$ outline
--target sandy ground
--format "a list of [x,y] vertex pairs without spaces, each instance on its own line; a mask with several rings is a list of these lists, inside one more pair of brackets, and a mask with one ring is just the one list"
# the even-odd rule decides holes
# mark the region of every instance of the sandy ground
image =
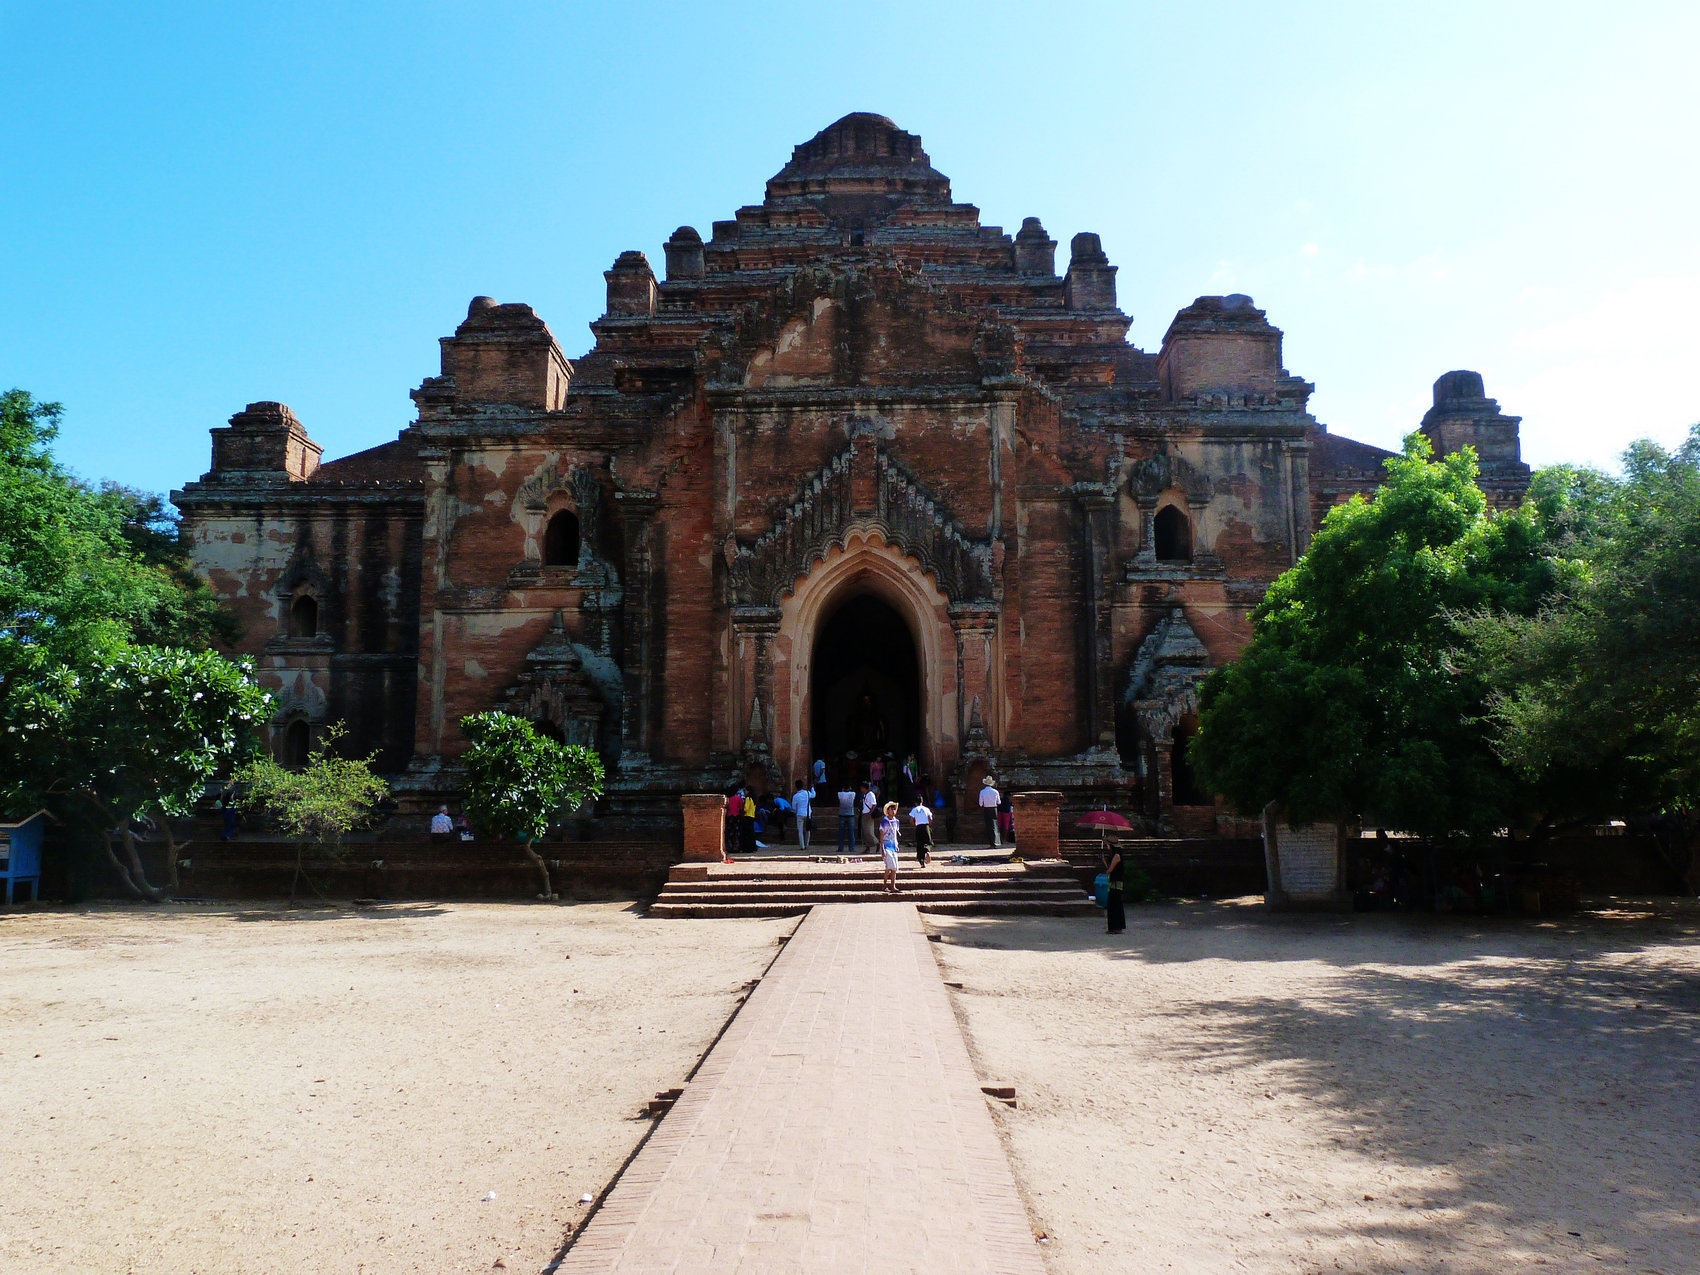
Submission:
[[1700,912],[1666,900],[1657,913],[1629,906],[1563,923],[1475,922],[1454,918],[1274,918],[1248,902],[1131,908],[1128,932],[1110,937],[1091,921],[930,919],[948,976],[966,985],[955,997],[984,1077],[1017,1084],[1020,1108],[997,1112],[1052,1275],[1113,1271],[1308,1272],[1700,1271]]
[[625,904],[550,906],[416,904],[363,911],[218,910],[189,906],[0,914],[0,1097],[7,1114],[0,1158],[0,1269],[11,1275],[39,1272],[363,1272],[542,1270],[583,1215],[579,1195],[603,1190],[650,1125],[637,1114],[655,1091],[681,1082],[797,921],[646,921]]

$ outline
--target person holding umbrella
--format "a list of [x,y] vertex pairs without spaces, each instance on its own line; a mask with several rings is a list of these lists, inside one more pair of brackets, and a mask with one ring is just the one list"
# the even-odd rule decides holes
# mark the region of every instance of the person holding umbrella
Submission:
[[1119,849],[1112,850],[1108,840],[1108,831],[1112,828],[1131,830],[1131,824],[1123,817],[1106,809],[1090,813],[1077,820],[1077,827],[1098,828],[1101,836],[1101,860],[1105,865],[1107,881],[1106,910],[1108,934],[1117,934],[1125,931],[1125,863]]

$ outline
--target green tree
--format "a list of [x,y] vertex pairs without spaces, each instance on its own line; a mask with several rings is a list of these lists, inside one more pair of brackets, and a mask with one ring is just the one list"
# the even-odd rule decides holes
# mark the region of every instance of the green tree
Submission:
[[[0,803],[17,810],[50,804],[98,828],[110,861],[123,883],[139,897],[156,902],[177,886],[177,845],[168,820],[189,815],[208,782],[242,758],[253,746],[255,724],[265,711],[269,698],[253,681],[250,665],[237,665],[213,653],[123,646],[91,658],[81,669],[54,663],[0,701]],[[157,888],[148,879],[138,850],[137,837],[163,829],[167,854],[167,886]]]
[[305,847],[312,843],[321,855],[336,859],[343,853],[342,840],[349,832],[371,823],[389,792],[388,784],[372,773],[371,764],[377,754],[364,758],[344,758],[334,752],[346,732],[340,723],[326,730],[303,769],[292,771],[266,756],[255,757],[237,770],[233,781],[242,793],[242,805],[264,811],[297,840],[297,856],[289,900],[293,903],[303,872]]
[[[1700,425],[1674,453],[1642,441],[1625,452],[1623,480],[1591,481],[1564,541],[1563,588],[1536,614],[1475,613],[1461,626],[1473,647],[1473,669],[1491,685],[1490,720],[1496,748],[1525,779],[1552,794],[1542,811],[1548,821],[1661,813],[1683,843],[1681,859],[1692,889],[1700,890],[1700,638]],[[1586,782],[1554,782],[1565,776],[1586,776]]]
[[1304,557],[1276,581],[1253,614],[1254,636],[1239,660],[1212,673],[1201,689],[1200,731],[1189,754],[1201,780],[1248,814],[1276,802],[1296,824],[1370,816],[1383,826],[1432,837],[1483,836],[1520,819],[1530,794],[1496,752],[1485,722],[1487,684],[1451,657],[1458,640],[1452,615],[1468,611],[1531,613],[1554,578],[1536,518],[1526,510],[1492,515],[1475,481],[1478,465],[1470,448],[1435,462],[1427,439],[1412,433],[1373,500],[1359,497],[1330,511]]
[[163,499],[111,487],[95,490],[70,475],[52,458],[50,446],[63,413],[59,404],[35,402],[27,392],[12,390],[0,395],[0,697],[8,693],[18,679],[41,673],[57,662],[74,668],[127,642],[201,647],[232,635],[231,623],[191,571]]
[[542,875],[543,899],[557,898],[545,863],[532,846],[560,816],[601,795],[604,779],[603,762],[591,748],[563,744],[538,735],[529,721],[497,710],[461,718],[460,728],[472,745],[460,759],[465,773],[465,805],[472,821],[488,835],[516,839]]
[[263,696],[245,670],[213,655],[172,648],[199,648],[234,635],[234,626],[193,572],[164,499],[111,486],[93,489],[60,467],[51,450],[64,410],[16,389],[0,395],[0,812],[47,805],[76,825],[92,819],[122,880],[141,897],[157,899],[164,893],[146,880],[135,838],[149,827],[165,828],[170,888],[176,888],[176,847],[167,819],[188,812],[204,782],[248,747]]

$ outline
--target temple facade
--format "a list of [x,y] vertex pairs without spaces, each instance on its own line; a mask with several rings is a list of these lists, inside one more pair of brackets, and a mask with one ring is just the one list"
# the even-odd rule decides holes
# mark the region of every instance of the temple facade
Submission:
[[[644,828],[677,819],[677,795],[750,779],[777,789],[807,774],[814,758],[853,771],[886,754],[962,790],[991,768],[1006,786],[1063,789],[1070,805],[1106,801],[1182,832],[1213,832],[1217,810],[1185,766],[1199,680],[1248,641],[1250,609],[1300,553],[1328,507],[1376,485],[1387,452],[1331,434],[1306,411],[1311,385],[1284,367],[1281,334],[1247,296],[1201,297],[1175,315],[1156,353],[1129,345],[1112,266],[1095,233],[1074,234],[1065,260],[1036,216],[1010,236],[958,201],[915,137],[878,115],[851,114],[796,148],[756,203],[702,234],[681,226],[666,243],[661,277],[642,251],[624,251],[605,273],[608,301],[589,352],[571,360],[531,306],[479,297],[441,349],[441,371],[412,392],[418,416],[393,442],[330,462],[287,406],[259,401],[213,430],[212,469],[176,494],[198,567],[237,615],[275,703],[273,747],[298,759],[328,724],[346,722],[354,749],[373,752],[415,810],[454,795],[463,715],[499,707],[603,753],[611,781],[598,818]],[[1527,483],[1515,418],[1502,415],[1474,372],[1449,372],[1421,425],[1442,452],[1475,445],[1491,499],[1513,504]]]

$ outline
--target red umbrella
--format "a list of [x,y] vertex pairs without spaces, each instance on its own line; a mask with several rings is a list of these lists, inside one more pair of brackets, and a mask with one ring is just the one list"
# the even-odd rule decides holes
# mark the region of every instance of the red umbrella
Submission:
[[1131,830],[1133,826],[1127,819],[1116,813],[1104,810],[1087,813],[1076,820],[1076,826],[1083,828],[1114,829]]

